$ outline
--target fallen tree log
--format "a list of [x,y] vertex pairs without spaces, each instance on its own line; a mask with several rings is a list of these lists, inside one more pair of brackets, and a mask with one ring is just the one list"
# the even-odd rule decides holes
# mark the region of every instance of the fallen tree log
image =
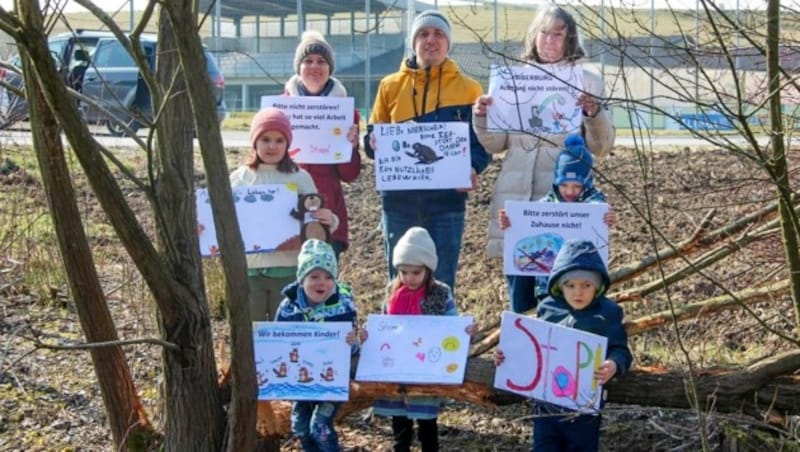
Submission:
[[[742,413],[773,422],[779,422],[787,416],[800,414],[800,375],[791,375],[800,369],[800,350],[775,356],[745,368],[737,369],[703,369],[696,371],[693,377],[702,410],[706,412]],[[489,355],[468,359],[464,385],[408,385],[389,383],[350,382],[350,400],[344,404],[339,413],[341,417],[369,406],[377,399],[389,396],[411,396],[420,395],[444,397],[469,402],[482,407],[500,406],[524,401],[523,397],[493,389],[494,368]],[[631,370],[624,378],[608,385],[608,402],[652,407],[693,408],[687,395],[688,376],[684,373],[653,368],[637,368]],[[290,402],[258,401],[258,432],[264,436],[282,435],[290,432]]]
[[[731,294],[726,294],[686,305],[676,307],[672,310],[667,310],[625,321],[624,326],[629,337],[646,331],[662,327],[674,321],[684,321],[724,310],[731,310],[740,308],[760,302],[774,299],[777,295],[788,291],[790,282],[788,279],[757,288],[750,288]],[[482,339],[471,346],[470,356],[476,356],[482,354],[496,346],[499,340],[500,327],[499,322],[482,330],[481,335]],[[531,310],[523,314],[534,317],[535,310]]]
[[790,282],[788,279],[763,287],[746,289],[735,293],[731,296],[727,294],[694,303],[676,307],[672,310],[666,310],[624,322],[625,329],[629,336],[640,334],[643,332],[667,325],[675,321],[680,321],[695,318],[724,310],[732,310],[760,302],[774,299],[777,295],[788,291]]
[[639,262],[617,268],[609,274],[612,284],[632,279],[650,270],[658,263],[695,253],[699,250],[708,248],[718,241],[726,239],[733,235],[752,227],[752,225],[777,212],[778,202],[773,202],[760,210],[745,216],[712,231],[706,232],[712,212],[708,214],[701,223],[698,229],[686,240],[674,246],[668,246],[659,250],[654,254],[643,258]]
[[740,251],[750,244],[770,237],[780,232],[775,227],[751,233],[746,233],[735,240],[724,244],[691,261],[685,266],[668,275],[650,282],[641,287],[635,288],[619,293],[612,293],[607,295],[618,303],[638,301],[654,292],[661,290],[698,272]]

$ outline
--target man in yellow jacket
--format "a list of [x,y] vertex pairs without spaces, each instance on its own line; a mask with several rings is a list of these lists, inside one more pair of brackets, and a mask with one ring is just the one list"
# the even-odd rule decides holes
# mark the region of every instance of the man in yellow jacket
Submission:
[[[461,73],[457,64],[448,57],[450,47],[451,31],[448,19],[439,11],[428,10],[418,14],[413,21],[409,42],[414,54],[402,62],[398,71],[385,77],[380,84],[369,121],[370,125],[380,123],[461,121],[470,123],[472,116],[472,105],[482,93],[481,85],[473,79]],[[466,192],[477,187],[477,175],[485,169],[491,158],[470,129],[470,148],[472,171],[472,187],[467,189],[382,191],[382,225],[389,278],[393,278],[392,252],[399,238],[412,226],[424,227],[433,238],[439,258],[439,263],[434,276],[455,290],[455,278],[464,227]],[[371,125],[364,141],[367,156],[374,159],[374,142],[371,138]]]

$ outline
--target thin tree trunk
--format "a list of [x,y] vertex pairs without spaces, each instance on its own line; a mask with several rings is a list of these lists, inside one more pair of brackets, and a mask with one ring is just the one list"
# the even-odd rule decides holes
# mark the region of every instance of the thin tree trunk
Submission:
[[[228,411],[227,444],[225,448],[230,452],[251,450],[255,447],[257,387],[251,324],[248,305],[247,269],[243,245],[230,187],[229,177],[222,139],[216,114],[196,114],[194,124],[200,146],[207,178],[211,204],[219,243],[223,249],[241,251],[223,253],[222,260],[225,276],[231,338],[232,380],[231,402]],[[183,66],[187,68],[206,67],[201,41],[197,30],[197,12],[192,9],[194,2],[190,0],[176,0],[163,5],[162,22],[168,15]],[[204,71],[186,71],[186,87],[195,112],[215,112],[215,103],[208,74]],[[278,441],[266,441],[259,445],[263,449],[279,450]]]
[[[38,161],[61,256],[80,323],[88,343],[114,341],[118,340],[118,335],[107,305],[81,219],[60,136],[61,129],[41,94],[42,90],[37,80],[31,76],[25,76],[25,82],[30,115],[34,149]],[[91,348],[90,353],[94,369],[103,399],[114,444],[119,449],[145,447],[154,433],[141,404],[122,348],[118,346]],[[41,14],[25,8],[21,8],[23,20],[41,30]],[[24,74],[34,74],[34,69],[27,58],[23,58]],[[46,49],[46,37],[36,36],[41,41],[41,45]],[[62,83],[56,78],[52,83]]]
[[163,322],[165,336],[191,352],[180,355],[165,349],[164,357],[167,415],[165,430],[165,448],[169,451],[218,451],[223,443],[225,420],[217,379],[209,309],[205,294],[196,228],[196,209],[194,199],[192,124],[192,112],[176,47],[174,31],[163,9],[159,22],[157,78],[162,88],[173,87],[170,95],[166,96],[156,127],[158,149],[155,154],[154,208],[160,247],[177,283],[185,287],[187,297],[174,301],[183,311],[179,323]]
[[731,296],[726,294],[699,302],[675,307],[674,309],[658,312],[629,321],[625,322],[625,329],[629,336],[640,334],[646,331],[665,326],[678,321],[694,319],[703,316],[714,314],[723,310],[731,310],[741,308],[743,304],[752,304],[764,301],[774,300],[778,294],[785,293],[789,286],[789,280],[784,280],[764,287],[746,289],[736,293]]
[[622,293],[612,293],[608,296],[619,303],[640,300],[650,294],[662,290],[671,285],[683,280],[716,263],[742,250],[748,245],[766,239],[775,234],[777,230],[760,228],[756,231],[748,233],[733,241],[722,245],[689,262],[686,266],[679,269],[670,274],[654,280],[640,287],[629,289]]
[[798,237],[800,237],[800,223],[797,216],[792,207],[792,191],[788,171],[788,166],[786,158],[784,120],[781,103],[781,75],[779,50],[780,40],[780,2],[776,0],[768,0],[766,12],[767,16],[767,40],[766,44],[767,58],[767,73],[769,93],[769,103],[772,155],[771,161],[766,165],[772,175],[778,198],[782,237],[788,268],[789,277],[791,281],[790,292],[793,300],[796,325],[796,331],[800,334],[800,251],[798,247]]
[[735,220],[710,232],[705,232],[705,218],[699,229],[688,239],[676,246],[669,246],[659,250],[654,254],[644,258],[637,263],[615,269],[609,276],[613,284],[632,279],[654,268],[657,263],[676,258],[682,254],[689,255],[701,249],[707,248],[717,242],[740,232],[775,212],[778,207],[778,203],[773,203],[760,210]]

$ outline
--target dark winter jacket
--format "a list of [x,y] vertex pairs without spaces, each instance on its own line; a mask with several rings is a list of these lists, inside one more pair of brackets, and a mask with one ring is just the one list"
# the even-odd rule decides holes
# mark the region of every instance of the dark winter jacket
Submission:
[[[584,187],[577,199],[572,202],[583,203],[605,203],[606,201],[605,195],[600,191],[596,189],[594,185],[590,181],[588,185],[584,185]],[[558,186],[554,185],[547,195],[539,200],[539,202],[566,202],[561,196],[558,191]]]
[[356,324],[356,305],[350,288],[337,280],[334,292],[323,302],[313,307],[308,305],[301,285],[296,282],[289,285],[283,289],[284,299],[279,306],[276,319],[278,321],[301,322],[305,321],[320,322],[349,322]]
[[[615,361],[617,368],[616,376],[623,376],[631,366],[632,358],[623,324],[623,309],[604,295],[609,287],[609,277],[605,266],[594,244],[590,241],[572,240],[566,242],[560,250],[554,262],[548,283],[549,296],[537,307],[537,317],[542,320],[608,337],[606,358]],[[563,274],[573,270],[589,270],[600,274],[602,282],[592,302],[585,309],[575,310],[566,301],[556,283]]]
[[[412,58],[404,61],[398,71],[385,77],[381,82],[377,93],[369,123],[374,124],[400,123],[410,121],[421,122],[448,122],[457,121],[470,123],[472,118],[472,105],[481,94],[482,88],[475,80],[461,73],[456,63],[448,58],[441,65],[425,69],[417,67],[416,60]],[[403,190],[382,192],[383,210],[391,212],[464,212],[467,194],[453,189],[439,190]],[[477,139],[474,130],[470,126],[470,151],[472,167],[478,175],[486,168],[491,158]],[[374,151],[369,145],[369,133],[364,137],[365,153],[370,158],[374,158]]]

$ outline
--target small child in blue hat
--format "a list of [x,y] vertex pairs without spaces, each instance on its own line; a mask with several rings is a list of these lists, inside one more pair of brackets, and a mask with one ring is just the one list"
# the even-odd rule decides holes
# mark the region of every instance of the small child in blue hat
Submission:
[[[595,187],[592,174],[593,158],[591,153],[586,147],[583,138],[578,134],[570,134],[565,141],[565,147],[560,153],[556,162],[553,186],[548,194],[538,202],[554,202],[605,203],[606,199],[603,193]],[[507,279],[512,311],[516,313],[523,313],[536,307],[539,301],[547,295],[547,276],[532,276],[508,275]],[[505,209],[499,209],[499,224],[501,229],[506,230],[511,224]],[[610,207],[603,220],[610,228],[617,222],[617,215]]]

